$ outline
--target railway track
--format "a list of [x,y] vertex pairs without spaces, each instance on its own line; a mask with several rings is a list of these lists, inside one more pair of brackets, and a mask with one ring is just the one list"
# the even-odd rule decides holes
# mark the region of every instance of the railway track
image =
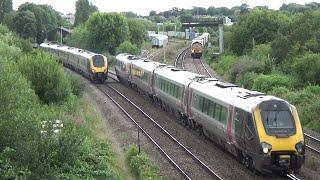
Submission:
[[175,60],[174,66],[176,67],[184,70],[185,69],[184,62],[186,57],[188,53],[189,50],[190,52],[190,47],[189,47],[185,49],[180,53],[179,53],[176,59]]
[[[211,169],[195,155],[172,135],[162,127],[153,119],[145,112],[120,92],[109,84],[107,85],[97,85],[97,87],[117,105],[124,113],[146,136],[161,152],[173,165],[181,174],[184,178],[189,179],[223,179]],[[119,102],[123,102],[120,104]]]
[[[213,77],[203,62],[203,58],[198,59],[192,58],[190,56],[190,47],[189,47],[185,49],[176,57],[174,66],[181,69],[190,71],[195,73],[204,75],[211,78]],[[191,64],[193,65],[190,65]]]
[[193,62],[198,73],[199,74],[201,74],[211,78],[213,77],[206,67],[204,63],[203,62],[203,58],[198,58],[200,59],[193,59]]
[[[319,149],[320,145],[320,139],[317,138],[307,133],[304,133],[305,138],[307,141],[306,140],[306,145],[307,149],[308,149],[315,153],[320,154],[320,149],[319,151],[320,147]],[[307,143],[308,141],[308,145]]]

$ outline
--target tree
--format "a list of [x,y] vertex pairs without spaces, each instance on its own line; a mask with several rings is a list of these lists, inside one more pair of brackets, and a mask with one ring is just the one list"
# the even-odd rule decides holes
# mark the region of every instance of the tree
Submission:
[[300,57],[295,58],[293,64],[294,75],[299,78],[301,82],[315,84],[313,83],[320,85],[320,54],[311,53],[309,52]]
[[129,53],[134,55],[138,55],[139,51],[139,49],[133,44],[128,41],[124,41],[126,42],[121,43],[117,49],[117,53]]
[[42,43],[45,38],[45,33],[57,27],[62,25],[64,21],[63,20],[59,14],[50,6],[46,5],[38,5],[31,3],[25,3],[21,5],[20,4],[18,11],[18,12],[27,11],[27,10],[32,12],[35,16],[36,20],[36,40],[38,44]]
[[108,51],[113,54],[114,54],[117,47],[123,42],[128,39],[129,35],[129,30],[127,21],[126,17],[118,13],[100,13],[96,12],[91,16],[86,23],[86,27],[89,33],[88,37],[89,45],[90,49],[102,53]]
[[180,20],[182,23],[191,22],[193,21],[193,15],[188,13],[185,13],[180,16]]
[[260,10],[256,9],[251,11],[245,15],[240,17],[239,21],[233,26],[230,45],[231,50],[236,54],[241,55],[250,51],[253,47],[253,45],[263,44],[269,42],[273,40],[280,26],[279,21],[279,16],[272,10]]
[[14,30],[14,19],[17,15],[17,12],[15,11],[11,11],[10,13],[6,13],[4,16],[3,24],[5,24],[10,30]]
[[12,11],[12,0],[1,0],[0,3],[0,23],[3,22],[4,17],[6,13],[8,13]]
[[87,21],[89,17],[93,12],[98,11],[98,8],[92,4],[90,4],[88,0],[79,0],[76,2],[76,6],[75,21],[74,26],[76,26],[83,23]]
[[283,34],[278,33],[276,38],[271,42],[271,56],[275,57],[275,62],[278,64],[282,62],[282,61],[286,59],[292,48],[292,43],[287,36],[281,35]]
[[20,11],[14,19],[14,28],[17,33],[21,35],[21,37],[26,38],[35,38],[36,32],[36,19],[34,14],[30,11]]
[[249,5],[245,3],[243,3],[242,5],[241,3],[240,10],[240,14],[244,14],[248,12],[249,12]]
[[152,10],[151,10],[149,14],[149,16],[156,16],[157,15],[156,11]]
[[129,19],[128,20],[128,24],[130,35],[130,39],[131,43],[135,44],[137,47],[141,47],[142,45],[142,44],[146,38],[147,34],[147,30],[144,24],[138,19],[135,19],[131,18]]

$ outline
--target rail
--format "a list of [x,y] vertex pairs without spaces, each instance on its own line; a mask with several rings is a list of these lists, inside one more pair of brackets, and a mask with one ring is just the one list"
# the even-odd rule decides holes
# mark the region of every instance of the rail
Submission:
[[188,51],[190,48],[189,46],[188,48],[184,49],[181,53],[180,52],[175,60],[175,62],[174,66],[178,68],[178,64],[180,59],[181,59],[181,68],[184,69],[185,69],[184,66],[184,61]]
[[[309,138],[318,143],[320,143],[320,140],[317,138],[309,134],[305,133],[304,132],[305,137]],[[320,150],[316,149],[316,148],[311,146],[307,144],[305,146],[309,149],[318,154],[320,154]]]
[[296,180],[301,180],[293,174],[287,174],[287,176],[289,179]]

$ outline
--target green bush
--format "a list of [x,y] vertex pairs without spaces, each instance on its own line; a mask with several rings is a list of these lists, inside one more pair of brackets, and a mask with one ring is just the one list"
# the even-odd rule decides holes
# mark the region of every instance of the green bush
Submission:
[[121,43],[117,49],[117,53],[128,53],[136,55],[140,54],[139,53],[139,49],[133,44],[132,44],[128,41],[123,41],[125,42]]
[[289,76],[278,74],[266,75],[260,74],[262,75],[257,76],[256,80],[255,78],[252,87],[253,89],[258,91],[267,93],[271,91],[274,87],[285,87],[289,89],[292,89],[294,86],[296,82],[297,81],[293,78]]
[[255,78],[259,75],[253,72],[248,72],[239,76],[236,82],[236,83],[244,88],[249,89],[251,89],[255,79]]
[[234,83],[236,82],[239,77],[248,72],[263,73],[267,70],[269,69],[267,67],[266,69],[265,63],[260,61],[255,60],[248,56],[243,56],[239,58],[238,58],[237,62],[233,65],[231,73],[231,82]]
[[157,170],[155,166],[151,165],[151,163],[147,156],[144,152],[141,152],[139,155],[138,149],[135,147],[133,146],[128,150],[127,155],[127,160],[134,173],[138,175],[139,179],[145,180],[148,179],[161,179],[161,178],[157,176]]
[[84,83],[81,79],[74,75],[71,75],[70,73],[71,85],[72,93],[78,97],[81,97],[83,93],[84,89]]
[[224,77],[228,79],[228,78],[231,74],[232,69],[234,65],[237,61],[237,57],[233,55],[223,55],[219,58],[218,63],[215,69],[216,69],[217,73],[224,76]]
[[251,57],[255,58],[255,59],[260,61],[264,61],[270,58],[271,49],[270,44],[261,44],[256,46],[252,49],[251,56]]
[[308,53],[307,53],[302,56],[295,58],[293,64],[294,75],[302,82],[306,83],[304,84],[310,83],[314,84],[312,83],[320,84],[320,54]]
[[63,70],[61,66],[57,63],[55,59],[48,55],[41,52],[39,52],[33,55],[27,55],[21,58],[18,64],[20,71],[24,74],[26,78],[32,82],[32,86],[36,93],[39,97],[41,101],[48,104],[53,103],[61,103],[67,100],[70,95],[72,90],[69,78]]

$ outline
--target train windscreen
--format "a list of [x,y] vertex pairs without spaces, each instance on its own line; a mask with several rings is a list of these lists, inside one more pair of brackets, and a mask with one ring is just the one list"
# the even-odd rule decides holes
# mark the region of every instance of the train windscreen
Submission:
[[101,67],[105,66],[104,57],[101,55],[96,55],[92,57],[93,61],[93,65],[96,67]]
[[296,133],[295,122],[291,112],[289,108],[284,102],[272,100],[273,101],[263,102],[260,106],[262,119],[265,130],[268,135],[283,136],[288,136],[292,135]]

